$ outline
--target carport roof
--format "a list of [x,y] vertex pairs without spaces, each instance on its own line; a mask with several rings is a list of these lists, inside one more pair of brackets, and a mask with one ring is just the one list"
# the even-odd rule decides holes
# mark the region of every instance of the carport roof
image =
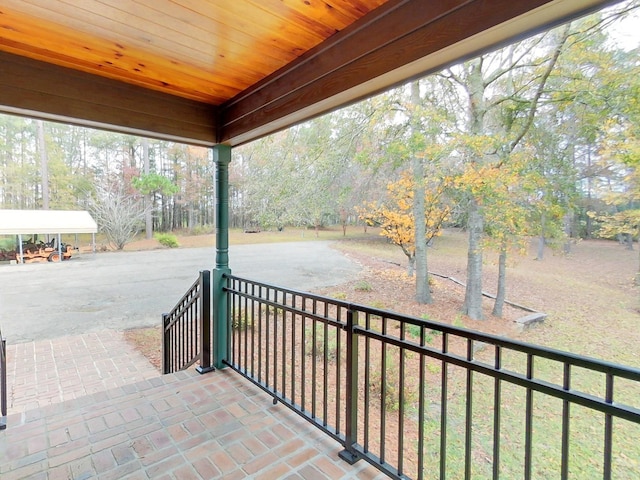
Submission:
[[91,216],[87,211],[36,210],[0,210],[0,235],[37,234],[97,233],[97,225]]

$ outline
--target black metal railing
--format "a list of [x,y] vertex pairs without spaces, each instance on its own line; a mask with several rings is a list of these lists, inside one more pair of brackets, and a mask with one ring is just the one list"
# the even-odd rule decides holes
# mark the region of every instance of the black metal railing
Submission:
[[364,459],[393,478],[528,478],[633,478],[637,473],[637,461],[640,444],[640,370],[451,326],[235,277],[227,276],[229,326],[228,365],[342,444],[345,449],[340,455],[349,462]]
[[201,271],[198,278],[176,305],[170,313],[162,315],[163,333],[163,363],[162,370],[164,374],[171,373],[188,368],[199,360],[201,364],[196,368],[201,374],[212,370],[211,295],[210,271]]
[[6,429],[7,423],[7,373],[6,350],[6,341],[2,335],[1,328],[0,331],[0,430]]

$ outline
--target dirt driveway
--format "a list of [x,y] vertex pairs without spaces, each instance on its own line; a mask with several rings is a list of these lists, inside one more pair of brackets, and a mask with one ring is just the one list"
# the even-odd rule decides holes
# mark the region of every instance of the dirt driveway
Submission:
[[[106,328],[119,330],[136,327],[152,326],[160,323],[161,314],[171,309],[197,277],[199,270],[211,268],[215,265],[215,252],[212,247],[202,248],[85,254],[63,263],[53,263],[0,266],[0,325],[4,336],[12,343],[40,340],[101,330]],[[330,242],[302,242],[277,244],[239,245],[230,247],[230,265],[235,275],[302,290],[339,284],[354,277],[361,270],[357,264],[330,247]]]

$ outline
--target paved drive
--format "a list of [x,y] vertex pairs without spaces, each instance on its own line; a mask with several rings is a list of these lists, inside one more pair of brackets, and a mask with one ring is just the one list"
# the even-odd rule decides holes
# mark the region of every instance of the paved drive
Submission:
[[[118,330],[159,324],[162,313],[170,310],[196,279],[199,271],[215,265],[215,251],[213,247],[202,248],[85,254],[63,263],[53,263],[18,265],[0,265],[0,325],[3,334],[13,344],[110,329]],[[235,275],[301,290],[340,284],[356,275],[360,267],[330,246],[329,241],[274,244],[242,245],[230,247],[230,265]]]

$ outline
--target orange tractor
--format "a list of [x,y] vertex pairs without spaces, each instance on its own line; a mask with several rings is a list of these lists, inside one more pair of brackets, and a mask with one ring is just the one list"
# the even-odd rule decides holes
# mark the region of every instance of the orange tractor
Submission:
[[73,249],[71,245],[62,243],[60,249],[56,248],[55,243],[55,237],[48,242],[45,242],[31,239],[22,242],[22,256],[19,250],[16,251],[15,256],[18,263],[51,262],[58,262],[61,260],[67,260],[71,258]]

